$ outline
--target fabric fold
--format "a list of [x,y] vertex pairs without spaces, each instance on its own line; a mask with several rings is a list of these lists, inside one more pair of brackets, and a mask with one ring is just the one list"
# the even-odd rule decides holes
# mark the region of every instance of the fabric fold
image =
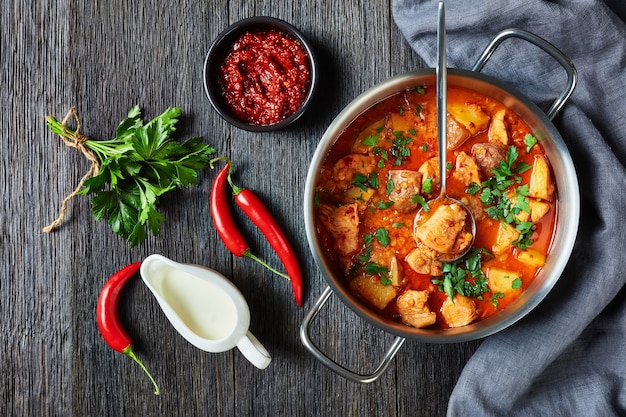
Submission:
[[[470,69],[486,46],[501,30],[514,27],[535,33],[553,44],[571,58],[578,71],[579,83],[569,102],[554,121],[569,149],[577,172],[581,195],[581,220],[573,254],[559,282],[542,303],[519,323],[485,340],[467,364],[451,396],[448,408],[448,416],[609,416],[626,415],[626,275],[626,214],[626,78],[626,42],[625,5],[614,2],[610,4],[596,0],[557,1],[529,0],[474,2],[446,0],[448,63],[450,67]],[[544,108],[559,94],[565,83],[565,72],[547,54],[521,40],[505,40],[482,72],[507,83]],[[436,21],[438,1],[393,0],[394,21],[414,50],[431,66],[436,65]]]

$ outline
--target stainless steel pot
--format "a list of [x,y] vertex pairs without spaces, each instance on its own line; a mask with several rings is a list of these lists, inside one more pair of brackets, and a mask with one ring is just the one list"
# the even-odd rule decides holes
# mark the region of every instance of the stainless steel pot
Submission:
[[[422,342],[439,343],[462,342],[486,337],[514,324],[536,307],[546,296],[560,277],[571,254],[577,233],[580,209],[580,198],[576,172],[566,145],[551,121],[566,103],[575,88],[577,73],[570,59],[555,47],[543,39],[531,33],[517,29],[509,29],[498,34],[486,49],[471,70],[449,69],[448,74],[448,85],[471,89],[498,100],[520,116],[528,125],[542,144],[549,158],[555,177],[559,197],[556,229],[546,263],[527,290],[516,300],[502,311],[484,320],[460,328],[440,329],[417,329],[381,317],[366,307],[342,285],[341,278],[335,276],[329,263],[324,257],[316,231],[314,208],[314,193],[324,159],[342,131],[360,114],[374,104],[398,92],[420,85],[433,85],[435,81],[435,69],[420,70],[394,77],[370,89],[358,97],[345,108],[328,127],[317,148],[309,168],[304,197],[304,213],[307,237],[311,251],[322,273],[329,284],[305,318],[301,326],[300,335],[303,344],[315,357],[335,372],[355,382],[366,383],[375,381],[385,370],[405,340],[409,338]],[[333,292],[356,313],[373,325],[397,336],[381,363],[369,374],[356,373],[338,364],[318,348],[311,339],[309,330],[311,323]],[[483,67],[503,40],[512,37],[523,39],[544,50],[564,67],[568,76],[567,86],[546,113],[520,94],[498,80],[480,73]]]

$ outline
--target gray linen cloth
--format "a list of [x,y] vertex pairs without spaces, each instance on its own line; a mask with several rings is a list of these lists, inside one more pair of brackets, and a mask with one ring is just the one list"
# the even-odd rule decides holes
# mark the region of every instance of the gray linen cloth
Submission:
[[[513,27],[528,30],[551,42],[571,58],[579,72],[579,83],[570,101],[554,121],[570,150],[578,175],[582,205],[579,231],[572,256],[557,285],[537,308],[517,324],[495,335],[486,338],[466,365],[449,400],[448,416],[626,416],[626,220],[626,1],[603,2],[595,0],[544,1],[540,0],[480,1],[446,0],[448,66],[470,69],[482,51],[499,31]],[[482,71],[508,83],[544,108],[556,97],[565,84],[565,72],[539,49],[521,40],[505,40]],[[436,26],[438,0],[393,0],[393,15],[396,23],[414,50],[433,68],[436,64]]]

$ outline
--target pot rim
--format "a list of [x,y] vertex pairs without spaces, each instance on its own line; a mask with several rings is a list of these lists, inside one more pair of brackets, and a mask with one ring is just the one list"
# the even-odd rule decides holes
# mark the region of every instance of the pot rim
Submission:
[[431,343],[453,343],[480,339],[500,331],[519,321],[534,309],[549,293],[560,277],[571,255],[577,234],[580,211],[580,197],[576,172],[569,152],[561,136],[545,113],[535,104],[506,84],[494,78],[475,71],[460,69],[448,69],[448,85],[472,89],[486,96],[495,98],[522,117],[542,143],[555,173],[558,194],[557,205],[557,222],[546,265],[539,272],[527,290],[505,309],[485,319],[463,327],[446,329],[417,329],[381,317],[349,292],[332,274],[330,264],[323,258],[315,227],[315,189],[319,176],[319,169],[330,149],[336,141],[341,131],[359,115],[374,104],[391,95],[419,85],[434,85],[435,69],[429,68],[413,71],[393,77],[369,89],[357,97],[340,112],[324,133],[312,158],[307,175],[304,196],[304,213],[306,234],[311,252],[322,274],[335,294],[358,315],[374,326],[398,336]]

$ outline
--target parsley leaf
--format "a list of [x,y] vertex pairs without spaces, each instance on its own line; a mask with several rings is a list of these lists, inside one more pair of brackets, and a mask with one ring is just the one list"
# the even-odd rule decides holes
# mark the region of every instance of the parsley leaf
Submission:
[[527,134],[524,138],[524,142],[526,145],[526,151],[529,152],[530,152],[531,148],[538,142],[536,138],[532,135],[531,134]]
[[371,275],[378,275],[380,279],[380,283],[383,285],[390,285],[392,282],[390,276],[390,271],[385,267],[374,262],[371,261],[364,265],[364,270],[366,274]]
[[387,247],[390,243],[390,239],[388,231],[384,228],[381,227],[376,230],[375,235],[375,236],[378,241],[383,247]]

